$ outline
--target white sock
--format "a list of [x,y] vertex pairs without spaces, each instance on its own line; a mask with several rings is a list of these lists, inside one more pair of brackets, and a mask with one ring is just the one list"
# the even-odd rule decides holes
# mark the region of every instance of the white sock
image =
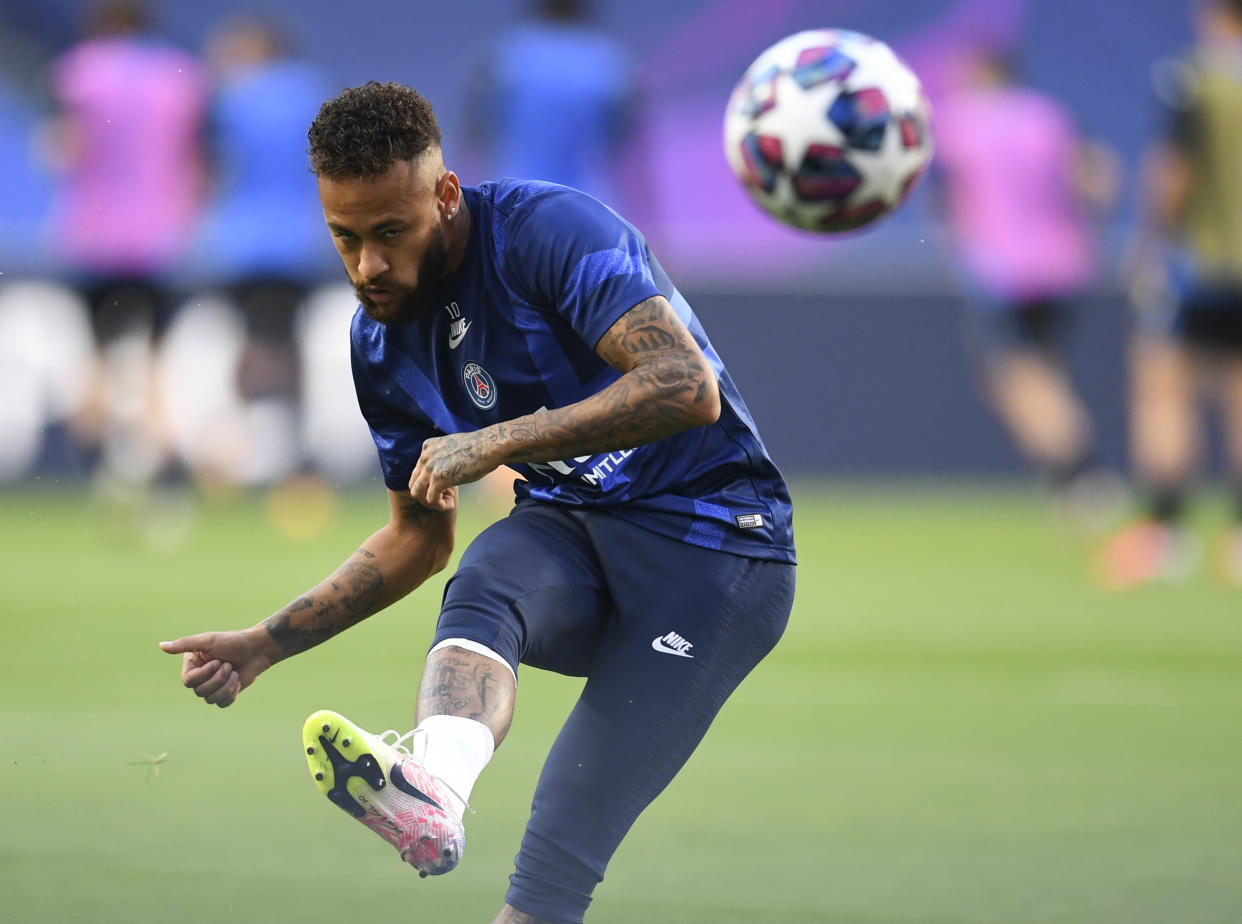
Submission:
[[422,732],[422,754],[416,754],[427,771],[447,784],[453,791],[449,796],[453,803],[451,807],[456,817],[461,818],[474,783],[494,753],[494,739],[489,727],[471,718],[447,715],[433,715],[423,719],[416,728]]

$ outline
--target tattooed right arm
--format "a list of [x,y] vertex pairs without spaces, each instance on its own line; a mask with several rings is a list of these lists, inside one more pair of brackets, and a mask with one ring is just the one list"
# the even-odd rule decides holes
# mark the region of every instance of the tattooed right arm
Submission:
[[309,649],[401,599],[447,564],[454,543],[455,507],[446,511],[433,511],[414,501],[408,494],[389,491],[391,519],[328,578],[269,617],[262,625],[268,640],[267,650],[274,662]]
[[263,622],[242,630],[204,632],[160,643],[161,651],[182,656],[181,683],[209,704],[227,708],[264,671],[278,661],[311,648],[400,599],[447,565],[453,546],[457,495],[455,487],[442,495],[443,509],[431,510],[415,502],[409,495],[390,491],[391,520],[375,533],[332,575]]

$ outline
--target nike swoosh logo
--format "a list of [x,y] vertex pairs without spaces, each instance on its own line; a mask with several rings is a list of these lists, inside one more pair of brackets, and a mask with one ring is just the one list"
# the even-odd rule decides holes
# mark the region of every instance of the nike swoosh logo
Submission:
[[668,646],[663,640],[663,638],[657,638],[652,641],[651,645],[654,650],[658,652],[686,658],[693,659],[693,655],[686,652]]
[[462,326],[459,333],[454,334],[450,331],[449,340],[449,346],[451,350],[455,350],[461,343],[472,322],[467,320]]
[[400,762],[398,761],[391,766],[389,776],[391,781],[397,789],[438,809],[444,809],[439,803],[411,784],[400,770]]

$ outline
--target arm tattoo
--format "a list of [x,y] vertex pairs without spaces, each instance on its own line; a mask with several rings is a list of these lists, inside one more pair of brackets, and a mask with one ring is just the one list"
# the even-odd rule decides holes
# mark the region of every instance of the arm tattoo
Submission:
[[714,374],[662,296],[649,298],[622,316],[596,348],[615,367],[627,370],[622,377],[597,394],[575,406],[557,411],[538,413],[497,425],[484,439],[515,443],[504,461],[543,461],[564,456],[623,449],[655,441],[702,422],[702,407],[716,398]]
[[655,350],[668,349],[676,346],[676,341],[672,334],[665,328],[653,323],[643,323],[634,325],[628,328],[626,338],[618,344],[628,353],[636,355]]
[[410,525],[423,526],[433,511],[420,503],[407,496],[401,501],[400,514],[403,521]]
[[376,555],[365,549],[360,549],[335,572],[322,586],[295,600],[266,620],[264,624],[269,637],[278,645],[284,657],[299,653],[317,645],[373,613],[384,593],[384,577],[373,561]]

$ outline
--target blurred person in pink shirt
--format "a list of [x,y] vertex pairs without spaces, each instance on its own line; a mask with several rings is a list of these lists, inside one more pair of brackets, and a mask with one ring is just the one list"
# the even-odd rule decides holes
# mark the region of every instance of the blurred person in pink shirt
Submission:
[[[202,134],[207,88],[202,67],[193,56],[147,33],[147,9],[136,0],[111,0],[90,9],[86,37],[53,63],[51,89],[60,111],[54,126],[52,152],[60,178],[50,226],[49,252],[86,299],[100,354],[96,386],[87,390],[93,398],[77,417],[77,433],[88,445],[100,445],[109,472],[127,483],[148,480],[169,464],[152,364],[152,347],[166,327],[171,313],[169,279],[190,246],[202,198]],[[143,340],[146,348],[134,353],[136,339]],[[128,345],[120,355],[113,348],[123,341]]]
[[1019,450],[1065,498],[1072,513],[1095,515],[1118,500],[1117,480],[1098,469],[1091,418],[1068,373],[1064,353],[1075,312],[1075,302],[1089,290],[1096,272],[1096,244],[1091,223],[1091,211],[1105,209],[1115,201],[1120,171],[1112,151],[1081,137],[1068,110],[1055,99],[1015,83],[1009,59],[992,49],[976,48],[963,55],[953,88],[936,106],[937,165],[947,221],[955,244],[967,297],[969,338],[980,367],[983,391]]

